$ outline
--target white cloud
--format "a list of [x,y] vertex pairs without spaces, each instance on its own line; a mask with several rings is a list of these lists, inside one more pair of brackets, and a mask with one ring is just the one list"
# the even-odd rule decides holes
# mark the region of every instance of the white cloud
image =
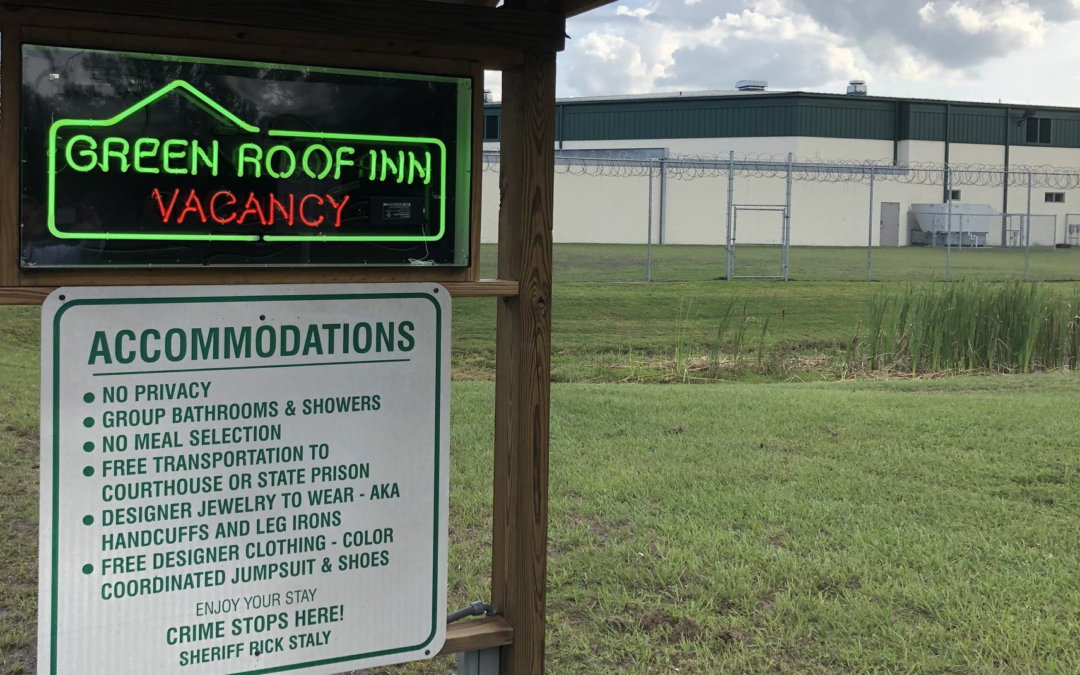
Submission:
[[[1053,78],[1060,75],[1061,64],[1080,58],[1080,41],[1070,38],[1080,17],[1080,0],[763,0],[624,0],[619,6],[602,8],[570,20],[567,31],[573,36],[559,62],[560,95],[617,94],[679,89],[730,88],[738,78],[768,79],[772,87],[842,91],[846,79],[861,78],[893,89],[886,91],[875,85],[875,93],[904,95],[933,88],[933,96],[954,97],[941,87],[970,92],[977,82],[995,91],[985,98],[1007,97],[1007,90],[1041,89],[1049,95],[1070,96],[1071,87],[1055,87]],[[1044,65],[1036,71],[1019,65],[1036,61],[1036,52],[1056,50],[1054,59],[1039,57]],[[994,72],[1017,74],[1012,80],[993,76]]]
[[649,15],[651,12],[648,8],[644,7],[630,10],[627,6],[621,5],[617,7],[616,15],[621,16],[629,16],[641,19]]

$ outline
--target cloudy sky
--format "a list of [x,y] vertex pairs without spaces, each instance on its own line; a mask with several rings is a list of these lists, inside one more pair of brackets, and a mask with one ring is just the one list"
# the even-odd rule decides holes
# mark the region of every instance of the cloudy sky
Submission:
[[[636,0],[612,4],[569,21],[567,50],[559,56],[558,93],[560,97],[732,88],[737,79],[766,79],[771,88],[843,92],[849,79],[867,79],[870,94],[1080,107],[1080,0],[671,0]],[[500,79],[489,73],[487,85],[500,98]]]

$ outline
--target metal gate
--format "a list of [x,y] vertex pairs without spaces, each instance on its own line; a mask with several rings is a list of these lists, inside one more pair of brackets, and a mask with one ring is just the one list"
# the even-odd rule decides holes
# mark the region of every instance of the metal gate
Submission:
[[1071,214],[1066,214],[1066,233],[1065,243],[1072,246],[1080,246],[1080,214],[1073,213]]
[[[789,212],[787,206],[780,204],[733,204],[731,221],[726,243],[727,257],[726,276],[727,280],[738,279],[788,279],[789,225]],[[765,274],[759,273],[737,274],[740,212],[743,214],[743,252],[746,253],[748,248],[763,249],[778,246],[780,253],[778,274]],[[774,242],[772,237],[765,234],[772,227],[764,227],[762,222],[748,222],[748,215],[774,213],[780,214],[779,227],[773,232],[779,235]],[[761,256],[753,256],[753,262],[760,262]],[[747,265],[752,260],[744,260],[744,270]],[[760,216],[754,220],[765,220]]]

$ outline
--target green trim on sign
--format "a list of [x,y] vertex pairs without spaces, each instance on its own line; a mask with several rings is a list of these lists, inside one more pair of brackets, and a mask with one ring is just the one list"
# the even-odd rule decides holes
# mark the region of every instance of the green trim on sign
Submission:
[[362,293],[358,294],[323,294],[317,295],[188,297],[87,299],[69,301],[58,309],[53,319],[53,406],[52,547],[51,619],[50,634],[50,675],[57,675],[58,607],[60,420],[60,362],[61,318],[72,308],[82,306],[97,306],[249,302],[405,299],[427,299],[435,308],[436,335],[435,346],[435,382],[433,514],[433,574],[432,579],[431,630],[427,638],[419,644],[390,649],[263,669],[237,672],[229,675],[266,675],[306,668],[345,663],[362,659],[422,650],[433,641],[438,630],[438,602],[441,459],[440,447],[442,414],[441,406],[442,354],[442,307],[434,296],[427,293]]

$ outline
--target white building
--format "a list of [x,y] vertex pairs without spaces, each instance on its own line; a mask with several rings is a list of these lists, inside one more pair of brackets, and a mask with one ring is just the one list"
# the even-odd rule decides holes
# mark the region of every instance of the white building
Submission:
[[[1027,169],[1035,172],[1031,194],[1032,245],[1066,242],[1070,222],[1080,237],[1080,216],[1067,217],[1070,211],[1080,212],[1080,151],[1080,109],[865,96],[865,85],[853,81],[848,94],[768,91],[763,82],[750,81],[735,90],[564,99],[557,101],[556,146],[565,155],[591,154],[665,158],[685,156],[727,159],[732,151],[740,160],[786,162],[789,154],[798,162],[874,163],[878,168],[871,217],[868,177],[864,174],[826,180],[793,180],[791,200],[791,243],[795,245],[866,246],[868,233],[874,245],[907,245],[921,241],[911,205],[947,202],[944,165],[954,166],[953,202],[958,212],[978,206],[985,215],[964,222],[986,231],[986,245],[1015,244],[1024,219],[999,215],[1027,213]],[[555,242],[645,243],[648,214],[648,180],[612,172],[556,173]],[[726,238],[727,172],[682,181],[668,170],[665,180],[654,180],[653,242],[721,245]],[[737,173],[732,202],[737,205],[785,205],[786,175],[746,170]],[[739,210],[738,240],[747,243],[779,243],[781,212]],[[485,105],[485,150],[498,150],[499,104]],[[497,212],[497,174],[484,173],[484,214]],[[485,240],[494,241],[497,227],[484,227]],[[1049,166],[1063,176],[1043,176]]]

